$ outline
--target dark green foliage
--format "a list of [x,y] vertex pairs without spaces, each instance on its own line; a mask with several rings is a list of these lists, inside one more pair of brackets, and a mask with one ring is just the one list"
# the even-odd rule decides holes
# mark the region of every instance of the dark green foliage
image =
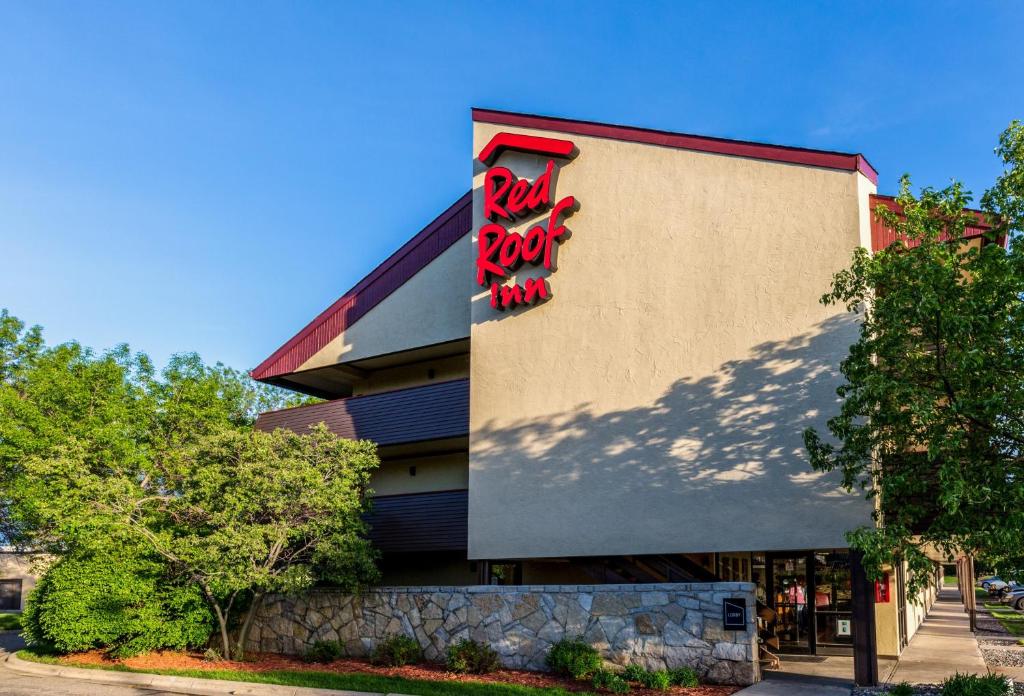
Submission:
[[602,667],[602,662],[598,651],[580,638],[572,638],[559,641],[553,645],[546,658],[546,664],[553,672],[579,680],[584,680],[589,678]]
[[640,682],[647,670],[638,664],[631,664],[626,666],[626,667],[622,673],[623,678],[629,681],[636,682]]
[[914,688],[907,682],[902,682],[895,685],[886,692],[890,696],[914,696]]
[[333,640],[317,640],[303,656],[304,661],[312,663],[330,663],[344,656],[344,647],[339,641]]
[[897,242],[883,250],[856,249],[850,267],[837,273],[822,302],[845,308],[860,334],[840,366],[845,382],[836,390],[842,401],[839,413],[829,420],[827,435],[808,428],[804,438],[814,469],[841,473],[845,488],[879,498],[875,524],[848,533],[850,544],[864,553],[864,564],[876,578],[884,565],[905,561],[911,566],[907,592],[912,597],[930,581],[932,565],[925,548],[932,545],[949,554],[964,549],[1005,569],[1024,569],[1021,536],[1024,531],[1024,478],[1016,474],[1024,462],[1024,311],[1024,123],[1015,121],[1001,136],[997,152],[1003,171],[981,199],[985,223],[992,226],[987,241],[1010,240],[1006,249],[1000,242],[983,245],[949,244],[979,223],[978,214],[966,210],[973,198],[958,182],[943,189],[913,190],[908,176],[902,179],[898,197],[899,215],[880,204],[872,213],[912,245]]
[[668,671],[671,684],[676,686],[695,687],[699,685],[699,680],[697,672],[692,667],[679,667]]
[[639,681],[646,688],[658,690],[667,690],[672,684],[668,671],[660,670],[657,671],[649,671],[645,672]]
[[1011,688],[1007,678],[1002,675],[990,674],[982,676],[957,673],[955,676],[947,678],[942,684],[942,696],[1009,696]]
[[0,631],[15,630],[20,630],[22,626],[22,619],[21,614],[0,614]]
[[616,694],[624,694],[630,692],[630,687],[626,680],[617,674],[608,670],[600,669],[593,674],[592,681],[592,685],[595,689],[607,691]]
[[446,663],[449,670],[459,673],[483,674],[491,672],[499,667],[498,653],[488,646],[469,639],[464,639],[448,647]]
[[391,666],[402,666],[423,661],[423,652],[418,642],[412,637],[402,634],[387,637],[377,645],[371,656],[371,662],[376,665]]
[[[0,311],[0,538],[57,558],[83,558],[91,554],[119,555],[125,544],[145,548],[146,558],[161,562],[163,576],[195,587],[215,615],[220,654],[239,659],[251,624],[245,612],[269,593],[297,593],[321,581],[352,590],[375,581],[375,553],[365,537],[366,488],[377,461],[375,444],[340,439],[321,426],[302,433],[253,431],[255,413],[286,403],[290,398],[222,365],[207,366],[194,354],[176,355],[159,375],[148,358],[122,346],[101,355],[74,342],[46,347],[37,328],[26,329],[22,322]],[[37,615],[39,637],[63,621],[57,604]],[[123,628],[125,645],[148,645],[148,632],[130,623]],[[96,621],[88,617],[81,631],[88,641],[107,641],[113,626],[94,635],[85,630]]]
[[47,570],[30,596],[24,613],[25,635],[30,644],[65,652],[104,649],[117,658],[156,649],[182,649],[200,646],[206,642],[212,630],[213,617],[197,587],[167,581],[162,562],[132,553],[132,547],[125,547],[121,556],[99,555],[66,558],[57,562]]

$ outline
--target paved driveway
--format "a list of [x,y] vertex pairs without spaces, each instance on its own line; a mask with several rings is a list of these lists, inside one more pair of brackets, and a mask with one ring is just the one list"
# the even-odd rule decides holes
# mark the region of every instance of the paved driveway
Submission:
[[4,660],[7,651],[19,650],[24,644],[19,635],[13,631],[0,631],[0,696],[28,696],[53,695],[84,696],[156,696],[173,693],[165,691],[148,689],[139,687],[85,682],[75,679],[21,674],[8,669]]

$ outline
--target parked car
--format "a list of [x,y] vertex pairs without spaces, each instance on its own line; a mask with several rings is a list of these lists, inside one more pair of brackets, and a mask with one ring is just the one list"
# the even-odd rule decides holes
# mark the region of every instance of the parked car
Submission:
[[1022,587],[1021,584],[1016,581],[1010,581],[1001,586],[992,585],[989,590],[989,594],[1001,598],[1014,591]]
[[1000,600],[1003,604],[1007,604],[1017,610],[1024,610],[1024,586],[1018,585],[1009,591],[1003,594]]
[[993,576],[981,580],[980,586],[986,591],[990,590],[992,583],[1005,584],[1001,578],[997,576]]

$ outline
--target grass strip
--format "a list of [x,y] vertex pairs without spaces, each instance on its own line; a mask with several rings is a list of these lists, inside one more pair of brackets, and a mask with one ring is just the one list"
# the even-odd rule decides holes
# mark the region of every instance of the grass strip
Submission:
[[[385,693],[400,693],[418,696],[574,696],[562,688],[539,688],[497,683],[422,680],[357,673],[333,673],[317,671],[299,671],[283,670],[267,671],[183,669],[177,670],[155,669],[151,670],[135,669],[119,665],[71,665],[71,666],[127,672],[281,685],[289,686]],[[30,661],[68,666],[55,656],[38,653],[28,649],[17,652],[20,658]]]
[[0,631],[13,630],[20,630],[22,627],[22,623],[21,614],[0,614]]
[[1024,616],[1011,609],[1005,605],[989,603],[985,603],[984,606],[999,623],[1011,634],[1016,636],[1020,636],[1024,635]]

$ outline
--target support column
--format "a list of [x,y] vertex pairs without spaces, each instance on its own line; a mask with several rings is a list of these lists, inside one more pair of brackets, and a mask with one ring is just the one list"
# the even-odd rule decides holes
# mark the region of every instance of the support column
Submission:
[[861,552],[851,549],[850,558],[851,568],[853,636],[854,650],[854,679],[857,686],[877,686],[878,680],[877,643],[874,598],[874,583],[868,579],[862,562],[863,556]]

